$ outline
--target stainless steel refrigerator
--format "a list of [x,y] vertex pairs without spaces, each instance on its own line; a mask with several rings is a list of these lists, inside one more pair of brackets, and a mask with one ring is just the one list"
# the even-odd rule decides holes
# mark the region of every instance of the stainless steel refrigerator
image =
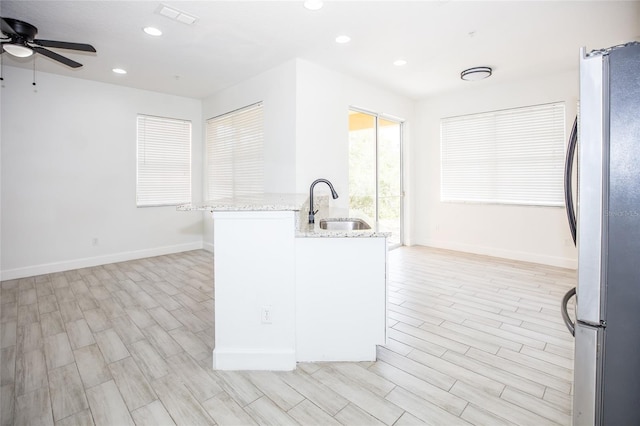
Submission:
[[[640,425],[640,43],[632,43],[591,52],[581,50],[579,117],[569,145],[565,182],[567,213],[575,237],[577,221],[578,281],[576,292],[575,325],[567,312],[567,303],[574,291],[565,294],[562,305],[562,316],[575,337],[573,425]],[[577,142],[577,208],[574,214],[571,178],[576,138]]]

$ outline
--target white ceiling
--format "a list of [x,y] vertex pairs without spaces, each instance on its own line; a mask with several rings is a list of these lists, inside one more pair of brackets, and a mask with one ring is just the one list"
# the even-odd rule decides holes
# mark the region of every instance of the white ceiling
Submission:
[[[537,74],[554,73],[577,68],[580,46],[595,49],[640,39],[640,1],[338,1],[325,1],[325,7],[318,11],[305,10],[302,1],[13,1],[2,0],[0,15],[29,22],[39,28],[38,38],[89,43],[97,49],[97,54],[55,50],[85,65],[75,70],[36,54],[36,70],[201,99],[295,57],[348,74],[407,97],[421,99],[439,92],[461,89],[471,84],[487,85]],[[475,83],[460,81],[459,72],[472,66],[491,66],[495,73],[490,79]],[[199,19],[191,26],[168,19],[158,13],[161,3],[194,15]],[[32,68],[33,58],[17,59],[3,53],[4,64]],[[147,35],[141,29],[149,25],[162,29],[164,35],[158,39]],[[353,41],[341,46],[333,41],[338,34],[348,34]],[[405,67],[396,67],[391,63],[400,57],[409,61]],[[115,66],[128,70],[127,76],[116,75],[111,71]]]

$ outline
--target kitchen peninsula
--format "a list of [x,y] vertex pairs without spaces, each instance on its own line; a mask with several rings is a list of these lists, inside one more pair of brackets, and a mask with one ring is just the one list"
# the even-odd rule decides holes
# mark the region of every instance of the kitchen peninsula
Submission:
[[264,194],[257,196],[209,201],[201,204],[180,206],[181,211],[210,211],[214,222],[214,253],[215,347],[213,353],[213,368],[223,370],[294,370],[297,362],[326,361],[357,361],[376,360],[376,346],[386,342],[386,283],[387,233],[374,230],[328,231],[307,223],[308,197],[300,194]]

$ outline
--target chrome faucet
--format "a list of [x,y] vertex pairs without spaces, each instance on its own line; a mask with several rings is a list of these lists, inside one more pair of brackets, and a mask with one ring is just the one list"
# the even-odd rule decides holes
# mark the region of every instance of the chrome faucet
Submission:
[[310,188],[310,194],[309,199],[310,205],[309,210],[309,214],[308,216],[310,224],[314,224],[314,217],[318,210],[314,211],[313,202],[313,193],[315,185],[321,182],[326,183],[330,188],[332,195],[332,199],[337,199],[338,195],[330,181],[326,179],[316,179],[311,185]]

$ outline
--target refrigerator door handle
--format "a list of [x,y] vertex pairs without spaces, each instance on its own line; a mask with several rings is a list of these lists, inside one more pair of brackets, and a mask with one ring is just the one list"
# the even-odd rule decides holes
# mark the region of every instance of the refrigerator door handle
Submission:
[[576,234],[577,226],[575,209],[573,201],[573,188],[572,183],[574,158],[577,146],[577,133],[578,119],[576,115],[571,132],[568,144],[565,164],[564,187],[565,203],[566,211],[572,238],[575,246],[576,244]]
[[574,287],[565,294],[562,300],[561,305],[561,312],[562,318],[566,326],[572,335],[575,336],[575,323],[571,319],[569,315],[567,306],[569,301],[576,293],[576,288]]

